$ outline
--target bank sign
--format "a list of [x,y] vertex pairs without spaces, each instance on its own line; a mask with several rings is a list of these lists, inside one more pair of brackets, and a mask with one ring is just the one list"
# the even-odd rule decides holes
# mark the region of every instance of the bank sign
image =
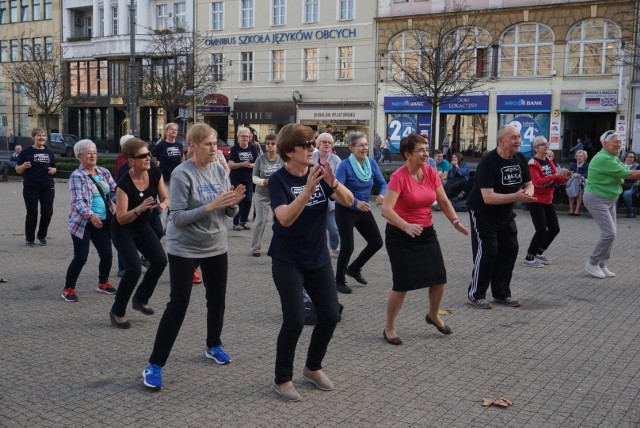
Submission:
[[205,45],[210,46],[243,45],[276,44],[320,40],[337,40],[355,38],[357,34],[356,28],[335,28],[331,29],[305,30],[275,32],[256,34],[247,34],[210,38],[205,39]]
[[[464,114],[479,113],[488,113],[489,98],[488,94],[476,93],[471,94],[466,94],[455,97],[441,104],[439,111],[442,113],[460,113]],[[410,96],[387,96],[384,100],[385,112],[431,112],[431,103],[426,99],[420,99]]]
[[551,92],[538,93],[536,92],[497,92],[497,105],[496,109],[498,113],[513,112],[551,112]]

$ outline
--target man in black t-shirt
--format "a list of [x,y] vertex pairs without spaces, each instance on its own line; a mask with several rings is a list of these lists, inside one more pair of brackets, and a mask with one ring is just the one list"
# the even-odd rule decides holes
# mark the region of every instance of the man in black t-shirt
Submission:
[[472,280],[468,289],[468,299],[473,306],[483,309],[491,309],[492,305],[486,300],[486,292],[490,285],[495,302],[514,307],[520,306],[520,302],[511,297],[510,285],[513,269],[518,253],[517,227],[512,207],[515,202],[535,202],[534,191],[525,157],[519,152],[521,144],[520,132],[514,125],[503,125],[498,132],[498,147],[485,155],[478,164],[475,179],[475,184],[467,200],[471,222],[473,262]]

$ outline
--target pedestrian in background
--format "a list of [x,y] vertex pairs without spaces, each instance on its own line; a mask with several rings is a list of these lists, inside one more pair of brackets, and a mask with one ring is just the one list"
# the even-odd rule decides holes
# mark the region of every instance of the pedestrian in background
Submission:
[[[569,196],[569,216],[579,216],[585,187],[588,176],[589,161],[587,163],[588,153],[583,150],[578,150],[574,156],[576,162],[570,164],[569,168],[572,173],[571,177],[577,182],[576,186],[578,190],[576,196]],[[566,186],[571,186],[571,179],[570,179]]]
[[283,162],[276,150],[276,135],[272,133],[265,136],[265,152],[258,157],[254,165],[253,172],[253,183],[256,187],[254,202],[254,211],[256,215],[254,222],[252,241],[250,250],[252,255],[256,257],[261,257],[261,242],[271,208],[268,185],[269,177],[283,166]]
[[[319,164],[324,165],[328,163],[331,165],[333,171],[337,171],[339,165],[341,161],[340,157],[333,153],[334,139],[331,133],[321,133],[316,139],[316,145],[317,149],[313,155],[313,160],[314,164]],[[329,236],[329,246],[333,257],[338,257],[340,242],[340,237],[335,215],[336,203],[332,200],[328,200],[327,229]]]
[[294,359],[297,343],[304,326],[305,313],[303,287],[307,291],[317,310],[317,322],[312,333],[302,376],[321,390],[332,390],[334,385],[322,370],[322,362],[339,317],[338,300],[331,262],[326,240],[326,223],[328,198],[332,198],[343,205],[350,206],[353,202],[353,194],[336,179],[330,163],[323,166],[313,164],[314,131],[306,125],[288,124],[281,129],[277,138],[277,151],[286,164],[269,177],[269,191],[274,212],[273,236],[268,253],[272,258],[272,269],[273,279],[280,297],[283,320],[277,341],[275,369],[275,391],[287,401],[300,401],[300,396],[292,383]]
[[110,223],[115,209],[116,191],[116,183],[107,169],[97,165],[98,154],[96,146],[91,140],[84,139],[77,142],[74,146],[74,152],[81,165],[72,173],[69,180],[70,206],[68,225],[74,247],[74,256],[67,270],[62,299],[68,302],[77,302],[76,286],[77,280],[88,258],[90,243],[94,245],[99,255],[98,292],[111,295],[115,294],[116,290],[109,281],[109,276],[112,265],[112,245],[110,231]]
[[[623,191],[621,196],[626,208],[626,218],[634,218],[636,217],[633,211],[633,197],[638,191],[639,184],[638,180],[632,180],[626,179],[623,184]],[[624,161],[624,165],[631,171],[640,169],[640,165],[636,161],[636,155],[634,151],[630,151],[625,154]]]
[[187,137],[192,157],[173,171],[171,194],[172,207],[169,216],[167,231],[167,248],[170,277],[170,298],[159,324],[153,349],[148,365],[143,372],[143,382],[145,386],[155,389],[163,388],[162,372],[184,320],[189,303],[192,288],[191,277],[194,269],[199,265],[202,271],[204,287],[206,291],[207,309],[206,324],[207,328],[205,356],[222,365],[230,363],[232,359],[224,350],[221,339],[224,317],[228,267],[226,218],[236,215],[238,202],[243,198],[245,188],[241,185],[234,189],[231,185],[223,167],[215,161],[217,146],[217,132],[207,124],[197,123],[190,128]]
[[[125,319],[126,307],[130,298],[132,302],[132,308],[141,312],[145,315],[152,315],[156,312],[149,306],[148,302],[167,263],[167,258],[159,238],[149,224],[151,210],[158,208],[164,211],[169,208],[169,198],[159,169],[151,166],[151,154],[145,142],[135,137],[124,142],[122,153],[127,159],[129,170],[118,182],[116,193],[116,214],[111,224],[111,232],[113,244],[121,255],[124,263],[124,273],[120,281],[110,316],[112,326],[123,329],[130,328],[130,322]],[[141,264],[138,251],[149,261],[149,266],[133,297],[132,294],[141,275]]]
[[[53,213],[53,204],[55,196],[55,183],[53,177],[57,172],[54,155],[45,145],[47,137],[46,131],[41,128],[33,128],[31,134],[33,145],[24,149],[19,153],[16,163],[16,173],[23,175],[23,197],[26,208],[25,231],[26,247],[34,248],[36,237],[40,246],[46,246],[48,229]],[[38,204],[40,204],[40,218],[39,227],[36,234],[36,228],[38,224]]]
[[615,277],[615,273],[609,270],[607,265],[611,257],[611,253],[617,230],[616,224],[617,208],[617,201],[621,193],[624,180],[635,180],[640,179],[640,170],[629,170],[618,157],[622,144],[622,139],[620,134],[613,129],[604,133],[600,140],[603,147],[593,158],[589,165],[589,177],[584,194],[584,203],[600,230],[601,234],[591,254],[585,264],[585,270],[595,278]]
[[237,231],[252,229],[248,223],[248,218],[252,203],[253,187],[252,179],[254,163],[259,155],[254,144],[250,144],[254,135],[248,127],[240,127],[237,132],[237,141],[230,151],[230,158],[228,163],[230,170],[229,177],[232,185],[236,187],[240,185],[245,186],[246,190],[244,199],[240,202],[238,214],[233,218],[233,229]]
[[[374,203],[379,206],[383,203],[387,184],[375,160],[368,157],[369,147],[366,134],[359,132],[351,132],[346,137],[345,141],[351,152],[348,158],[341,162],[336,173],[336,178],[354,195],[353,202],[350,206],[344,206],[339,203],[336,207],[336,221],[340,235],[341,249],[338,255],[336,271],[336,285],[339,292],[348,294],[352,292],[352,288],[346,284],[345,274],[351,277],[361,284],[365,285],[369,282],[362,276],[362,268],[375,254],[383,245],[382,237],[375,219],[371,211],[370,197],[373,184],[378,185],[379,191]],[[365,246],[353,262],[349,263],[354,250],[354,227],[360,233],[366,242]]]

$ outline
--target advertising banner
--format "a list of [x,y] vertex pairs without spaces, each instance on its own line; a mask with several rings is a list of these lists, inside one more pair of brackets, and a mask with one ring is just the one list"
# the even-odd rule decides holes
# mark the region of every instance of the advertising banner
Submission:
[[561,90],[560,106],[560,110],[564,112],[616,112],[618,101],[618,90]]
[[507,112],[551,112],[551,92],[544,92],[524,91],[522,92],[497,92],[497,103],[496,110],[498,113]]

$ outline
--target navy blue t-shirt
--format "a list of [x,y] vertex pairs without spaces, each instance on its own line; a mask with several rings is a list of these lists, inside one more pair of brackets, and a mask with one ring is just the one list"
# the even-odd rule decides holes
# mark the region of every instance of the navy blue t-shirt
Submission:
[[171,174],[176,167],[181,164],[183,153],[183,145],[177,142],[172,143],[162,140],[161,142],[155,145],[151,151],[152,155],[160,162],[159,168],[162,172],[165,183],[169,183],[170,181]]
[[[249,144],[247,148],[241,148],[239,144],[233,145],[230,150],[230,156],[229,160],[235,163],[241,163],[247,161],[254,164],[258,156],[258,152],[253,144]],[[229,177],[232,184],[243,183],[252,183],[253,168],[242,167],[235,169],[231,169]]]
[[[312,196],[294,223],[288,227],[282,226],[274,214],[272,241],[269,248],[268,255],[274,259],[293,264],[306,270],[314,270],[322,267],[331,262],[326,241],[326,227],[329,197],[333,194],[333,190],[325,181],[321,180]],[[272,207],[274,211],[278,206],[290,204],[305,189],[309,171],[303,177],[298,177],[291,174],[283,167],[270,176],[268,184]]]
[[55,167],[55,159],[53,154],[48,148],[39,149],[35,149],[32,145],[22,150],[18,156],[16,165],[21,165],[27,161],[31,163],[31,168],[25,169],[22,175],[24,187],[35,187],[39,188],[46,187],[54,187],[54,178],[48,171],[50,167]]

